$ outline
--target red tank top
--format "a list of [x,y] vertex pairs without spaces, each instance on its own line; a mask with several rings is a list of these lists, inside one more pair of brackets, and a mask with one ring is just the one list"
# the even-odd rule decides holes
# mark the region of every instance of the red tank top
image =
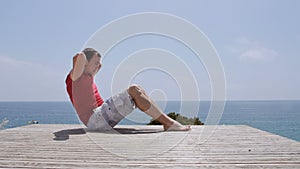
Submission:
[[66,87],[71,101],[81,121],[82,121],[86,126],[89,120],[89,119],[93,113],[93,109],[94,109],[102,105],[103,103],[104,102],[99,93],[96,85],[95,85],[93,76],[90,76],[83,73],[75,82],[71,78],[70,73],[69,73],[66,79]]

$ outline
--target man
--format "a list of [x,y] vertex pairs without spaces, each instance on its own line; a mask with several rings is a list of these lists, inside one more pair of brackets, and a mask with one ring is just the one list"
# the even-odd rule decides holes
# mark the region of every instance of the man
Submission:
[[99,93],[97,87],[94,82],[94,77],[101,67],[101,55],[95,50],[91,48],[87,48],[73,57],[73,67],[66,79],[66,85],[68,94],[73,105],[81,121],[86,125],[88,130],[110,130],[127,115],[131,113],[135,107],[138,107],[139,109],[152,117],[162,123],[165,131],[186,131],[190,130],[190,126],[184,126],[169,117],[162,112],[140,86],[136,85],[132,85],[122,92],[109,98],[109,99],[104,102]]

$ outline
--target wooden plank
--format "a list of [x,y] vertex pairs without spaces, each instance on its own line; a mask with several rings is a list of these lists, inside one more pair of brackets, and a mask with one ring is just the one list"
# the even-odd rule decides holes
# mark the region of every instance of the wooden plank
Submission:
[[0,168],[135,168],[200,168],[198,167],[208,168],[300,168],[300,143],[280,136],[246,126],[192,126],[191,132],[162,132],[162,126],[117,126],[115,131],[111,132],[85,132],[84,127],[80,125],[44,124],[37,124],[0,131]]

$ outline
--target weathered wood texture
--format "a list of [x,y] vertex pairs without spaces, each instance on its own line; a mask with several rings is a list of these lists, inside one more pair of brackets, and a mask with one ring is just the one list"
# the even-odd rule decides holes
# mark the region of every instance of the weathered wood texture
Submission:
[[4,130],[0,131],[0,168],[300,168],[300,142],[292,140],[263,131],[246,126],[192,126],[191,132],[161,132],[162,126],[117,126],[116,130],[112,132],[85,132],[80,125],[42,125],[38,124]]

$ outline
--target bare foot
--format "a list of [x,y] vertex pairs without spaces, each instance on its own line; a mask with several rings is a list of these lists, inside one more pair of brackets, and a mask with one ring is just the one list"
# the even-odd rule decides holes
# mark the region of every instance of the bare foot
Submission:
[[164,130],[167,131],[187,131],[191,130],[191,127],[189,126],[185,126],[176,121],[174,121],[174,123],[170,126],[168,126],[164,125]]

